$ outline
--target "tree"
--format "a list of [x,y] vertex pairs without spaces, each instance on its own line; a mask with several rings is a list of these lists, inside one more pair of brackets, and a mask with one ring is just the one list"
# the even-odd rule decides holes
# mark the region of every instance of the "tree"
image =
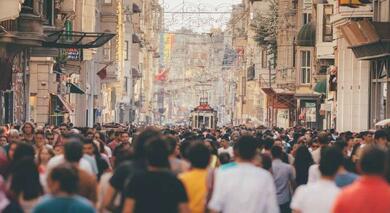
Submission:
[[259,45],[268,48],[267,54],[272,57],[271,58],[273,62],[273,66],[276,66],[277,52],[277,42],[278,16],[278,0],[269,0],[270,3],[269,8],[270,13],[260,14],[258,13],[254,21],[254,25],[256,34],[255,36],[255,40]]

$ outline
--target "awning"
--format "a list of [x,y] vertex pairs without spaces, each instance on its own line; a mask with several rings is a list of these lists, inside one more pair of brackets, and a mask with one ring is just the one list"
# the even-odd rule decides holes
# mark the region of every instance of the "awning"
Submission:
[[73,83],[67,83],[67,87],[69,88],[69,92],[71,93],[80,94],[85,94],[85,91],[84,91],[77,85]]
[[137,4],[133,3],[132,8],[133,13],[141,13],[142,12],[140,8]]
[[84,49],[101,47],[107,42],[112,39],[116,35],[113,33],[99,33],[93,32],[89,33],[85,32],[65,31],[57,31],[47,35],[47,39],[43,43],[43,47],[56,48],[80,48]]
[[20,16],[19,15],[21,10],[21,4],[24,3],[24,0],[1,0],[0,3],[0,21],[10,20],[14,20],[15,19]]
[[73,110],[71,106],[61,95],[51,94],[51,96],[57,99],[61,105],[64,111],[65,112],[69,113],[73,112]]
[[298,46],[312,47],[315,46],[316,40],[316,26],[313,22],[303,25],[302,27],[298,33],[296,42]]
[[294,93],[290,92],[281,91],[277,91],[272,88],[262,88],[263,92],[267,95],[268,101],[272,107],[276,109],[280,109],[295,108],[296,106],[296,102],[294,98]]
[[317,82],[314,88],[314,91],[318,93],[323,93],[324,95],[327,91],[327,82],[326,80],[322,80],[318,82]]
[[353,21],[346,24],[341,27],[341,30],[344,36],[350,45],[357,59],[371,59],[383,57],[390,55],[390,22],[373,22],[366,20],[360,21]]

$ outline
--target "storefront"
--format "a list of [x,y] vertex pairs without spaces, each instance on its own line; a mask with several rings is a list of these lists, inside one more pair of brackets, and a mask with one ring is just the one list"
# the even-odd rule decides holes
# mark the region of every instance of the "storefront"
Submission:
[[262,88],[262,90],[267,96],[267,101],[266,105],[267,109],[267,123],[269,127],[276,126],[286,128],[291,127],[295,125],[296,103],[294,97],[294,93],[290,92],[287,92],[283,90],[270,88]]
[[390,94],[388,89],[390,85],[390,22],[375,22],[368,20],[364,20],[360,21],[353,21],[347,24],[343,25],[341,29],[357,59],[362,60],[368,60],[370,63],[369,71],[370,75],[369,86],[369,100],[367,100],[369,105],[369,126],[374,127],[375,123],[390,117],[390,104],[387,103],[390,99]]

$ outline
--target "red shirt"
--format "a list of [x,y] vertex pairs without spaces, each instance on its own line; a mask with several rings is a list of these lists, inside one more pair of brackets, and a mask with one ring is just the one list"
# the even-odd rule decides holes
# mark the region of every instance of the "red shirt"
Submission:
[[337,198],[333,209],[333,213],[390,213],[390,186],[383,178],[376,176],[363,176],[352,184],[341,191]]

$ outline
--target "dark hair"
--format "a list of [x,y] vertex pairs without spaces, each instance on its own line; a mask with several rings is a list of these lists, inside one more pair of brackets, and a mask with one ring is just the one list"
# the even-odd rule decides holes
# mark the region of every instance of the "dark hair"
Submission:
[[342,152],[343,149],[349,145],[342,139],[336,139],[336,142],[332,145],[337,148]]
[[219,160],[222,165],[225,164],[229,163],[231,160],[231,158],[229,153],[223,152],[224,153],[220,153],[218,156]]
[[17,199],[21,194],[25,200],[31,200],[37,198],[43,194],[43,189],[40,183],[40,178],[37,166],[34,162],[34,158],[29,157],[25,157],[14,164],[11,170],[11,184],[10,189]]
[[274,143],[274,140],[272,138],[268,137],[266,137],[263,142],[264,149],[269,150],[271,149]]
[[167,142],[160,137],[158,137],[150,140],[146,142],[145,149],[146,158],[148,165],[160,168],[169,168],[169,163],[168,159],[169,153],[168,149]]
[[130,133],[126,131],[122,131],[121,133],[120,131],[120,136],[124,135],[122,134],[128,134],[126,135],[130,136]]
[[294,167],[296,171],[296,181],[298,185],[306,184],[308,180],[308,171],[310,167],[310,166],[314,164],[314,161],[310,152],[307,147],[303,145],[299,145],[298,149],[297,147],[294,163]]
[[272,158],[269,154],[265,153],[261,153],[263,154],[260,154],[261,158],[261,164],[263,169],[268,170],[272,168]]
[[152,127],[148,127],[138,135],[135,137],[134,144],[134,158],[140,160],[146,159],[145,158],[145,146],[146,142],[152,138],[157,137],[161,135],[161,132],[157,129]]
[[34,159],[35,155],[35,151],[33,146],[29,144],[25,143],[18,143],[14,153],[13,161],[16,162],[19,160],[20,160],[27,157],[32,158]]
[[128,161],[126,160],[130,160],[133,158],[133,154],[131,149],[125,144],[122,143],[117,146],[116,146],[114,150],[113,149],[114,165],[112,165],[116,168],[117,167],[123,162]]
[[202,143],[194,143],[189,147],[188,152],[188,160],[191,162],[191,166],[195,168],[201,168],[203,169],[207,167],[209,163],[211,154],[210,151],[206,145]]
[[93,144],[92,145],[94,144],[93,139],[86,138],[87,139],[85,139],[82,141],[83,145]]
[[240,137],[238,141],[235,143],[234,148],[238,154],[241,159],[246,160],[252,160],[254,157],[256,153],[256,140],[255,138],[251,136],[246,135],[241,137]]
[[84,137],[82,135],[78,134],[68,133],[70,134],[64,134],[61,136],[65,139],[75,141],[82,143],[84,139]]
[[61,191],[68,192],[66,193],[72,194],[76,193],[78,190],[79,181],[78,172],[77,168],[68,164],[63,164],[52,169],[49,176],[52,181],[57,181],[59,182]]
[[337,172],[343,162],[343,156],[341,152],[338,148],[334,147],[325,147],[321,149],[321,156],[320,160],[319,169],[322,175],[325,176],[329,176],[333,177]]
[[178,138],[172,135],[169,135],[165,136],[165,139],[167,143],[169,151],[169,154],[173,154],[175,152],[176,148],[178,145]]
[[79,162],[83,155],[83,147],[82,143],[78,142],[69,142],[64,145],[64,156],[67,161],[72,163],[76,163]]
[[377,130],[375,133],[374,138],[375,140],[382,139],[386,139],[387,141],[388,137],[387,133],[383,130]]
[[273,158],[276,158],[281,159],[283,154],[283,151],[281,147],[279,146],[273,146],[271,149],[271,153]]
[[363,174],[374,175],[383,175],[385,172],[387,165],[387,159],[388,157],[386,152],[382,149],[376,146],[370,145],[366,147],[365,146],[362,155],[359,162],[361,170]]
[[329,134],[326,132],[320,132],[318,135],[318,142],[322,145],[328,145],[330,141]]

